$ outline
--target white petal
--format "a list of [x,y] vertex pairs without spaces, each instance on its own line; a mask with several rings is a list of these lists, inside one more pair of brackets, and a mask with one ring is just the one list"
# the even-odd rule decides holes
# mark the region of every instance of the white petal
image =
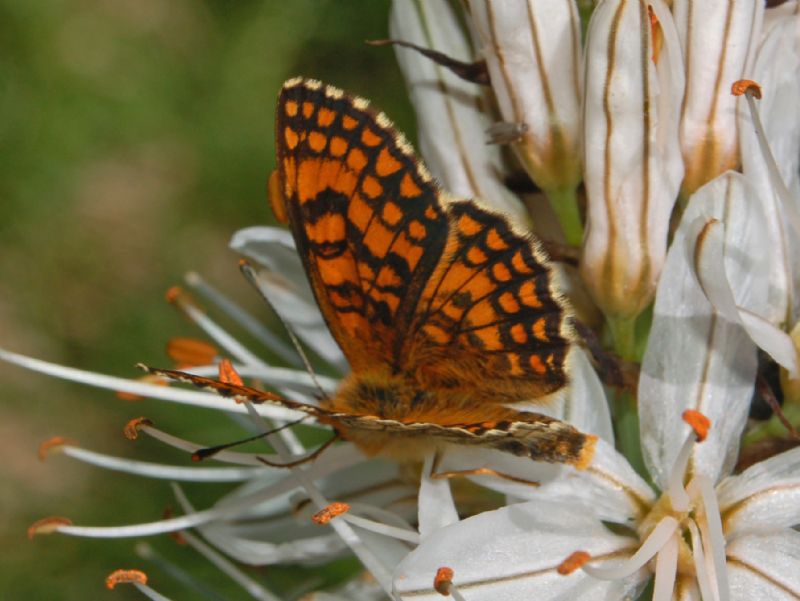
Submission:
[[731,596],[732,601],[796,601],[800,596],[800,533],[788,529],[783,531],[769,534],[747,536],[738,538],[729,545],[727,549]]
[[438,479],[430,477],[431,469],[434,461],[435,453],[428,455],[423,466],[418,499],[418,513],[419,533],[424,538],[437,529],[458,521],[458,515],[451,492],[449,479],[442,478]]
[[796,448],[755,464],[739,475],[726,478],[718,486],[718,496],[726,537],[730,538],[741,533],[762,531],[782,527],[790,527],[800,523],[800,448]]
[[[482,91],[478,85],[467,82],[413,50],[395,47],[397,59],[406,81],[417,116],[420,151],[432,173],[451,194],[467,198],[480,197],[496,208],[508,213],[521,222],[525,219],[524,209],[518,199],[506,188],[501,179],[503,171],[499,147],[485,144],[485,132],[491,123],[481,110]],[[390,33],[393,37],[441,52],[455,59],[468,62],[473,60],[472,52],[452,5],[444,0],[431,0],[424,2],[414,2],[407,0],[394,0],[390,17]]]
[[599,379],[586,354],[581,348],[571,354],[572,380],[569,399],[564,405],[563,412],[558,417],[571,424],[583,432],[594,434],[612,444],[614,440],[613,428],[608,404],[603,386]]
[[581,471],[564,467],[560,477],[546,482],[534,493],[536,497],[560,504],[577,504],[584,507],[602,520],[621,524],[630,523],[641,517],[643,512],[655,502],[655,496],[652,490],[632,468],[625,457],[616,451],[612,446],[599,439],[594,458],[586,470]]
[[691,246],[693,228],[700,217],[703,224],[715,218],[725,224],[725,270],[738,306],[760,313],[767,301],[766,279],[769,273],[763,264],[763,222],[758,204],[750,202],[744,178],[739,174],[727,173],[700,189],[691,199],[669,252],[656,297],[653,324],[643,362],[639,385],[639,402],[642,445],[646,464],[659,488],[664,490],[682,442],[690,430],[680,417],[685,408],[701,411],[712,421],[707,441],[694,447],[689,470],[701,471],[715,480],[732,468],[738,454],[738,438],[746,421],[757,367],[756,348],[743,328],[716,315],[694,275],[694,258]]
[[331,335],[316,303],[290,233],[286,230],[272,227],[252,227],[237,231],[229,244],[232,249],[250,258],[266,268],[258,271],[258,285],[282,320],[307,344],[328,362],[343,369],[348,365],[337,344]]
[[581,600],[598,599],[621,599],[627,594],[632,594],[647,575],[644,570],[625,581],[602,581],[593,579],[580,570],[566,577],[556,573],[557,566],[576,550],[588,551],[602,565],[613,556],[614,561],[634,552],[637,540],[613,534],[589,514],[576,511],[571,507],[533,501],[483,513],[437,531],[430,536],[399,565],[395,573],[394,587],[399,599],[434,601],[441,598],[431,587],[437,568],[445,566],[454,570],[453,581],[468,601],[508,601],[536,599],[540,601],[559,599]]
[[[792,341],[789,335],[771,324],[768,320],[749,310],[738,307],[724,266],[725,246],[725,227],[721,221],[707,221],[700,216],[698,227],[689,229],[698,232],[694,252],[694,258],[697,278],[707,298],[721,318],[743,327],[754,343],[767,353],[780,365],[786,369],[795,377],[797,373],[797,355]],[[759,233],[768,237],[766,226]],[[770,305],[768,301],[760,304],[762,307]]]

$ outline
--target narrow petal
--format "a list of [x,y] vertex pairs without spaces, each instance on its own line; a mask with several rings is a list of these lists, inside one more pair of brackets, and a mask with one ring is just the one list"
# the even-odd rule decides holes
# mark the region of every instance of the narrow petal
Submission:
[[430,476],[434,463],[436,453],[432,453],[427,457],[423,466],[419,492],[418,514],[419,532],[422,537],[426,537],[439,528],[449,525],[458,521],[458,515],[451,492],[449,479],[443,478],[436,479]]
[[[105,375],[60,365],[14,353],[0,348],[0,359],[32,370],[63,379],[114,391],[124,392],[143,397],[151,398],[210,409],[220,410],[231,413],[243,414],[247,412],[245,407],[213,394],[171,387],[160,386],[123,378]],[[268,419],[292,421],[302,417],[298,412],[273,405],[260,405],[255,409],[259,414]]]
[[744,533],[755,533],[770,529],[795,526],[800,523],[800,448],[796,448],[755,464],[739,475],[726,478],[718,486],[718,496],[725,534],[729,538]]
[[[796,350],[789,335],[776,327],[763,317],[738,306],[724,266],[725,246],[725,227],[721,221],[714,220],[705,222],[700,218],[694,253],[695,272],[705,295],[720,317],[743,327],[753,342],[768,354],[780,365],[789,371],[792,377],[796,377],[798,371]],[[762,236],[767,234],[766,224],[762,224]],[[767,300],[761,306],[770,306]]]
[[634,552],[637,542],[633,539],[613,534],[590,515],[554,504],[531,501],[480,514],[434,532],[398,566],[394,578],[394,591],[400,599],[433,601],[441,597],[432,588],[437,567],[446,566],[454,570],[454,581],[463,595],[471,601],[501,599],[508,601],[537,599],[542,601],[560,599],[582,600],[597,599],[621,599],[627,594],[633,594],[647,575],[644,569],[628,579],[615,581],[596,580],[579,570],[568,576],[559,575],[556,568],[575,550],[586,550],[593,558],[592,565],[621,560]]
[[594,434],[612,444],[614,440],[614,436],[609,407],[603,386],[599,379],[586,354],[582,349],[578,349],[572,355],[572,381],[569,398],[565,404],[562,412],[555,416],[572,424],[581,431]]
[[[483,110],[483,92],[477,85],[469,83],[413,50],[396,47],[395,52],[416,110],[420,151],[432,173],[451,194],[467,198],[480,198],[523,223],[525,219],[524,209],[518,199],[506,188],[501,179],[503,171],[499,147],[485,144],[486,130],[491,123]],[[452,5],[442,0],[419,2],[397,0],[392,3],[390,19],[390,33],[392,37],[438,51],[458,60],[473,61],[472,50],[458,17]]]
[[705,186],[693,196],[671,246],[656,298],[653,324],[643,362],[639,386],[640,427],[645,461],[658,487],[665,491],[679,448],[676,442],[684,439],[689,430],[680,417],[684,409],[695,409],[708,417],[712,424],[708,440],[695,446],[689,465],[690,473],[699,470],[716,480],[733,467],[738,451],[738,440],[747,418],[757,366],[756,347],[743,327],[718,315],[701,289],[694,272],[694,245],[698,227],[715,220],[724,223],[725,271],[737,305],[759,313],[767,302],[766,278],[769,272],[764,265],[763,218],[759,204],[750,202],[744,177],[730,172]]
[[755,534],[738,538],[729,545],[727,550],[732,599],[746,601],[758,599],[760,601],[796,601],[800,596],[800,533],[788,529],[778,532],[759,535]]

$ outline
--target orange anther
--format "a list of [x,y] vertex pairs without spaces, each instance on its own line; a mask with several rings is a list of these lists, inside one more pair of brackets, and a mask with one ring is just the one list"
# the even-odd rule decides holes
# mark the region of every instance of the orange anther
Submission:
[[144,585],[147,583],[147,575],[143,572],[139,570],[130,570],[118,569],[107,576],[105,580],[106,587],[109,589],[114,589],[117,584],[124,583],[136,583]]
[[126,438],[130,440],[137,440],[139,429],[145,426],[152,426],[153,422],[149,419],[145,417],[138,417],[127,422],[123,429],[123,433]]
[[72,521],[64,517],[52,516],[38,520],[29,526],[27,533],[28,538],[31,539],[38,534],[49,534],[57,531],[59,527],[72,525]]
[[350,505],[343,502],[334,502],[313,515],[311,519],[314,523],[322,525],[328,524],[332,519],[350,510]]
[[683,420],[694,430],[698,442],[703,442],[706,438],[711,425],[710,419],[700,412],[695,410],[685,410],[682,415]]
[[166,351],[169,357],[177,364],[186,367],[193,367],[210,364],[219,353],[217,348],[213,345],[207,342],[193,338],[181,337],[176,337],[169,340],[167,344]]
[[241,377],[235,369],[230,360],[223,358],[219,364],[219,380],[226,384],[231,384],[237,386],[243,386],[244,383]]
[[731,92],[734,96],[739,96],[748,92],[757,99],[761,99],[762,95],[761,88],[759,84],[752,80],[742,79],[732,83]]
[[38,456],[41,461],[44,461],[50,451],[53,450],[59,451],[61,447],[66,445],[73,446],[77,446],[77,441],[59,436],[55,436],[42,442],[39,447],[38,452]]
[[182,288],[178,286],[171,286],[167,291],[165,295],[166,300],[170,303],[174,303],[178,301],[179,297],[185,294]]
[[437,571],[434,580],[433,586],[436,591],[443,596],[449,596],[453,582],[454,572],[450,567],[440,567]]
[[574,552],[563,561],[557,568],[558,575],[569,575],[587,563],[591,559],[591,555],[588,552],[579,550]]

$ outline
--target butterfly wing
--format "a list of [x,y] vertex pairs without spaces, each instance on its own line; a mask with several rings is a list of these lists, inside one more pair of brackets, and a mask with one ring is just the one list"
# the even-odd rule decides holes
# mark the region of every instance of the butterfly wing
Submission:
[[405,370],[414,374],[424,389],[448,391],[458,396],[468,394],[477,403],[508,403],[545,397],[564,387],[568,381],[568,362],[574,339],[567,305],[558,290],[557,277],[536,239],[515,230],[507,218],[482,207],[474,201],[451,201],[446,204],[450,224],[446,249],[420,297],[401,355],[406,358]]
[[386,117],[367,108],[367,102],[312,80],[296,79],[286,82],[279,96],[276,123],[279,207],[276,214],[285,212],[321,312],[354,371],[368,370],[376,365],[391,365],[401,351],[403,326],[409,322],[420,294],[437,265],[447,240],[447,217],[428,174],[414,159],[412,149],[391,126]]
[[315,81],[297,78],[284,84],[277,108],[278,190],[281,200],[275,214],[286,214],[322,313],[356,374],[383,367],[435,398],[431,420],[452,416],[466,422],[464,406],[486,412],[485,403],[501,404],[544,397],[562,388],[567,382],[567,364],[572,341],[566,306],[554,287],[554,272],[531,236],[516,231],[506,218],[474,202],[447,199],[385,116],[368,109],[367,102]]

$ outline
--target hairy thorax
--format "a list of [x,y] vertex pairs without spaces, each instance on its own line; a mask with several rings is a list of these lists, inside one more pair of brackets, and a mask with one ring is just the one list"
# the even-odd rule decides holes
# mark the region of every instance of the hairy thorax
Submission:
[[[331,411],[359,416],[373,416],[386,420],[393,420],[404,424],[425,422],[444,424],[447,420],[447,407],[453,399],[445,399],[422,390],[412,384],[409,379],[385,372],[351,374],[342,383],[334,396],[321,402],[322,407]],[[436,441],[425,440],[419,437],[406,435],[387,426],[387,430],[347,430],[337,429],[342,437],[355,443],[369,455],[380,454],[403,460],[421,459],[436,447]]]

